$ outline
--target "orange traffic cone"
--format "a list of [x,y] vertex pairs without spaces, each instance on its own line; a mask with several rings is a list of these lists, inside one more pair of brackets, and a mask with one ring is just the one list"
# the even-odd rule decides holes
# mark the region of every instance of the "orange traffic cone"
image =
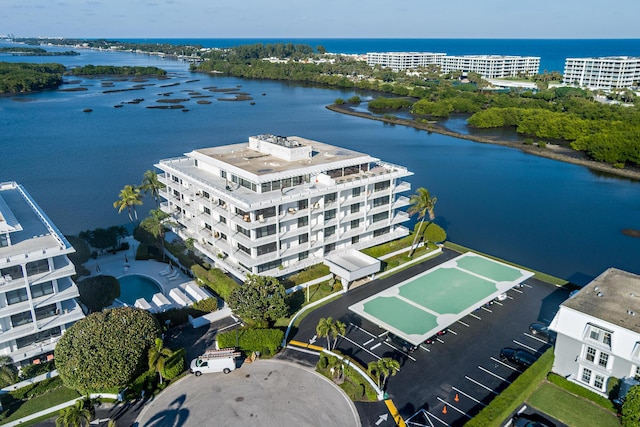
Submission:
[[454,399],[455,402],[458,402],[459,400],[459,396],[457,392]]
[[447,414],[447,409],[446,404],[443,408],[442,412],[443,414]]

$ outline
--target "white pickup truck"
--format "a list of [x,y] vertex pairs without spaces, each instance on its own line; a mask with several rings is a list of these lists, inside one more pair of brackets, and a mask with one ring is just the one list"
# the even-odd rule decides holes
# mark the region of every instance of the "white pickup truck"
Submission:
[[234,348],[224,348],[226,349],[214,350],[208,350],[202,355],[191,361],[190,366],[190,372],[198,376],[204,373],[222,372],[226,374],[236,369],[236,358],[242,354]]

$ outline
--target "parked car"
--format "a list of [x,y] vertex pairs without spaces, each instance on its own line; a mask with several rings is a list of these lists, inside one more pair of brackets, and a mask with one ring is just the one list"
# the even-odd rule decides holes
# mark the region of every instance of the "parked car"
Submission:
[[411,353],[416,350],[417,346],[414,345],[408,342],[402,338],[394,334],[390,333],[389,333],[386,338],[386,342],[391,342],[395,344],[401,348],[403,352],[407,353]]
[[530,366],[536,361],[536,357],[532,354],[527,351],[520,349],[505,347],[500,352],[500,358],[503,360],[507,360],[518,365],[522,368],[526,368]]
[[424,344],[428,344],[429,345],[434,343],[437,341],[437,337],[440,336],[444,335],[448,332],[447,331],[445,328],[444,330],[438,331],[436,334],[429,338],[424,341]]
[[548,341],[553,341],[555,335],[553,331],[549,330],[548,325],[536,322],[529,325],[529,330],[532,335],[536,335],[546,339]]

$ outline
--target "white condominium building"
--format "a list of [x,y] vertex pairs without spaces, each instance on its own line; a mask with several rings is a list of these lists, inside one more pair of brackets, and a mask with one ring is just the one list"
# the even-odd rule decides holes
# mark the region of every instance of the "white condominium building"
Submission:
[[75,275],[75,268],[66,255],[76,251],[57,229],[23,187],[14,182],[0,183],[0,355],[11,357],[17,365],[38,363],[53,359],[53,350],[58,339],[65,330],[85,315],[75,299],[80,293],[70,276]]
[[514,77],[520,75],[531,75],[538,74],[540,63],[540,57],[511,56],[489,55],[465,55],[461,56],[446,56],[442,59],[441,70],[445,74],[453,71],[472,72],[479,73],[484,79],[493,78]]
[[335,255],[348,249],[359,249],[379,244],[408,235],[409,230],[401,224],[410,218],[401,208],[408,206],[409,198],[400,194],[410,190],[410,184],[402,179],[414,174],[403,167],[387,163],[366,154],[295,136],[257,135],[243,143],[195,150],[182,157],[162,160],[155,166],[165,173],[159,176],[165,184],[163,209],[172,215],[178,224],[177,231],[182,238],[192,238],[195,246],[217,264],[241,279],[248,273],[279,277],[322,262],[327,254]]
[[628,88],[640,85],[640,57],[617,56],[615,57],[583,58],[567,58],[565,64],[563,81],[565,84],[576,85],[592,89]]
[[370,66],[380,65],[386,68],[390,68],[395,71],[418,68],[434,64],[441,65],[442,59],[447,54],[443,53],[418,52],[384,52],[380,53],[367,53],[367,64]]

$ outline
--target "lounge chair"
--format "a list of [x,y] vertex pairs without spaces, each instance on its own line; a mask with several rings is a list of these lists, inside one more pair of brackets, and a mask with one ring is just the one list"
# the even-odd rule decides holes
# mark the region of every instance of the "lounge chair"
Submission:
[[165,276],[171,273],[172,271],[170,266],[167,266],[166,268],[158,273],[159,274],[163,276]]

